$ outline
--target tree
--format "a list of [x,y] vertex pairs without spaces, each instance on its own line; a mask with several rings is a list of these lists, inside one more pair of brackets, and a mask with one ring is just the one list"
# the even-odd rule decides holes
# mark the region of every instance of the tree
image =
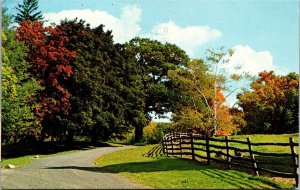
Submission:
[[276,134],[297,132],[298,128],[298,113],[299,109],[298,100],[299,95],[298,91],[299,87],[299,76],[295,73],[291,73],[286,76],[278,76],[272,71],[269,72],[265,71],[260,73],[259,72],[259,77],[251,83],[251,87],[252,91],[245,91],[238,95],[239,103],[240,106],[243,110],[247,124],[243,129],[243,133],[276,133]]
[[38,0],[23,0],[23,3],[18,5],[16,8],[18,11],[17,15],[15,17],[15,22],[16,22],[21,25],[23,21],[30,21],[34,22],[35,21],[42,22],[44,18],[43,17],[41,11],[37,11],[38,9]]
[[[74,75],[68,81],[68,88],[72,94],[71,102],[72,106],[69,116],[64,118],[68,124],[68,131],[74,134],[74,132],[89,135],[93,143],[99,140],[104,141],[113,136],[119,137],[124,133],[129,131],[134,121],[136,125],[144,122],[144,118],[141,118],[141,113],[138,109],[144,105],[143,100],[138,96],[139,78],[136,74],[136,69],[132,64],[131,58],[125,55],[124,47],[122,45],[113,43],[113,37],[110,31],[104,31],[104,26],[101,25],[95,28],[91,28],[84,21],[75,19],[76,20],[64,20],[59,27],[65,32],[68,37],[67,47],[76,51],[77,57],[74,67]],[[71,134],[69,139],[72,140]]]
[[[188,63],[187,67],[169,71],[169,75],[174,84],[175,88],[177,89],[177,93],[180,97],[177,107],[173,112],[173,120],[177,129],[181,131],[195,131],[209,135],[213,134],[215,121],[214,110],[223,117],[217,117],[218,127],[216,133],[221,134],[229,134],[233,132],[235,128],[231,121],[228,107],[223,105],[225,98],[220,87],[216,87],[216,96],[215,93],[215,76],[209,72],[209,66],[202,60],[193,60]],[[213,109],[215,105],[218,109]]]
[[[202,132],[208,135],[225,134],[229,134],[236,131],[236,125],[233,124],[231,119],[229,107],[223,105],[229,95],[236,91],[237,87],[233,89],[229,86],[229,82],[243,80],[243,74],[229,74],[221,68],[228,63],[230,58],[233,54],[233,50],[226,50],[222,47],[218,50],[213,50],[211,49],[207,50],[207,57],[204,59],[190,61],[187,66],[173,71],[170,71],[169,74],[173,81],[176,85],[178,90],[177,94],[181,94],[181,101],[179,101],[178,107],[174,111],[174,120],[179,126],[190,120],[193,124],[189,126],[189,129],[197,128]],[[228,91],[228,96],[224,96],[223,92]]]
[[7,29],[11,21],[9,16],[2,12],[3,19],[2,44],[2,135],[4,143],[15,143],[21,140],[36,140],[40,137],[41,127],[39,118],[34,115],[34,109],[39,105],[32,99],[41,88],[37,81],[31,76],[28,70],[30,66],[25,60],[26,58],[26,47],[15,39],[15,31]]
[[21,26],[17,29],[17,39],[25,43],[28,48],[29,52],[26,60],[31,64],[30,71],[32,75],[36,78],[44,89],[40,92],[36,98],[40,103],[40,107],[36,108],[35,112],[43,121],[43,135],[46,131],[52,135],[52,131],[51,122],[54,117],[59,114],[67,115],[70,108],[70,102],[69,102],[71,95],[67,88],[65,88],[65,82],[73,73],[72,65],[76,56],[75,52],[66,48],[67,38],[63,31],[56,27],[45,27],[39,22],[24,21]]
[[[228,88],[228,82],[230,79],[234,81],[238,81],[242,79],[242,74],[239,75],[234,73],[235,74],[229,74],[225,71],[220,68],[229,63],[230,57],[234,54],[233,50],[225,50],[223,46],[218,50],[207,49],[206,65],[208,65],[211,70],[210,73],[211,73],[213,77],[214,89],[211,111],[213,110],[213,128],[212,135],[216,135],[218,128],[218,109],[217,111],[218,106],[224,102],[227,97],[237,90],[237,87],[233,89]],[[229,93],[226,97],[222,97],[224,98],[223,102],[221,101],[218,102],[217,97],[219,93],[220,95],[220,91],[229,91]],[[240,68],[236,68],[237,70]],[[199,89],[198,92],[200,92]]]
[[[126,51],[133,59],[134,57],[135,67],[139,68],[140,72],[141,80],[143,86],[141,90],[141,95],[143,95],[143,99],[145,100],[144,115],[149,115],[152,111],[161,116],[166,113],[170,111],[176,102],[175,99],[176,95],[171,85],[171,81],[169,80],[168,73],[169,70],[173,70],[186,65],[189,59],[185,52],[175,45],[169,44],[170,43],[163,44],[157,41],[148,39],[138,38],[133,38],[130,42],[126,44]],[[146,125],[135,125],[135,141],[137,142],[142,140],[143,128]]]

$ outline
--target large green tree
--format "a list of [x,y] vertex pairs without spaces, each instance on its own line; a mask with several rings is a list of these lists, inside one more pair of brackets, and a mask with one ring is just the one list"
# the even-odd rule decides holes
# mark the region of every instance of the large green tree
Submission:
[[13,143],[23,140],[36,140],[40,137],[41,127],[39,118],[35,116],[33,111],[39,105],[32,99],[41,88],[37,81],[30,75],[28,70],[30,66],[26,61],[26,47],[21,43],[16,40],[15,35],[16,37],[15,31],[8,29],[8,26],[11,22],[9,16],[3,13],[3,28],[2,35],[3,39],[2,44],[2,137],[4,143]]
[[142,122],[144,119],[138,109],[144,105],[143,100],[136,95],[140,92],[135,88],[141,85],[139,83],[140,79],[134,73],[138,72],[134,66],[130,64],[130,57],[125,55],[124,47],[122,45],[113,43],[113,37],[110,31],[104,31],[103,24],[93,29],[83,21],[75,19],[70,21],[66,20],[61,23],[60,28],[65,32],[68,37],[67,47],[76,51],[77,57],[74,67],[74,75],[70,78],[68,87],[72,95],[71,102],[72,108],[69,116],[61,119],[67,126],[71,140],[75,130],[84,134],[88,134],[93,142],[100,140],[104,141],[113,136],[119,136],[128,131],[133,124]]
[[[154,40],[139,38],[133,38],[130,42],[126,44],[126,50],[129,55],[133,58],[135,63],[135,67],[139,68],[140,72],[141,80],[143,86],[141,90],[143,97],[145,101],[144,114],[149,115],[152,111],[159,115],[162,115],[172,110],[176,101],[176,94],[172,86],[172,82],[169,80],[168,73],[169,70],[173,70],[177,68],[186,66],[189,60],[189,59],[185,52],[175,45],[167,43],[164,44]],[[136,125],[135,128],[135,141],[141,141],[142,139],[143,128],[146,125]]]
[[22,4],[18,3],[18,5],[16,8],[18,11],[17,15],[15,17],[15,22],[19,23],[17,24],[22,24],[23,21],[27,20],[27,21],[29,20],[33,22],[36,21],[42,22],[44,18],[43,17],[41,11],[38,11],[38,0],[23,0]]
[[299,106],[298,102],[299,94],[298,90],[299,88],[299,75],[295,73],[291,73],[285,76],[276,75],[273,71],[269,72],[260,72],[258,78],[251,83],[251,90],[245,91],[238,95],[239,103],[243,110],[247,124],[243,129],[243,133],[276,133],[276,134],[297,132],[299,123],[298,119],[299,117]]

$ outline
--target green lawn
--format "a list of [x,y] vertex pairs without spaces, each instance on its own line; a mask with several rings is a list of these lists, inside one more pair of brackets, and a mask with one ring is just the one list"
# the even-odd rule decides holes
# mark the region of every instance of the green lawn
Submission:
[[[299,142],[298,134],[283,134],[281,135],[242,135],[230,136],[229,139],[239,140],[242,141],[247,142],[247,137],[250,137],[251,142],[255,143],[270,142],[285,143],[289,143],[289,138],[294,137],[295,142]],[[261,167],[278,171],[292,173],[293,169],[292,165],[293,161],[292,157],[286,157],[288,156],[281,157],[263,156],[255,155],[256,160],[261,161],[267,161],[273,163],[272,165],[266,164],[259,164],[260,168]],[[290,146],[271,146],[252,146],[253,150],[261,152],[284,153],[291,153]],[[244,149],[248,149],[248,144],[232,143],[229,146]],[[220,145],[225,147],[226,146],[225,142],[216,142],[210,141],[210,144],[215,145]],[[195,153],[206,157],[206,152],[197,150],[196,149]],[[211,147],[210,150],[223,151],[225,154],[226,150]],[[252,166],[251,162],[237,161],[247,165]],[[194,147],[199,148],[206,149],[206,147],[201,145],[194,145]],[[249,153],[244,153],[244,157],[250,157]],[[205,140],[196,140],[196,142],[200,142],[205,143]],[[232,149],[229,154],[234,155],[234,151]],[[296,152],[299,153],[299,148],[296,146]],[[216,137],[223,140],[225,137]],[[190,145],[185,145],[182,147],[190,147]],[[215,153],[212,153],[211,156],[215,156]]]
[[267,178],[255,177],[246,173],[232,170],[224,170],[216,167],[203,164],[186,159],[171,157],[160,156],[154,157],[146,157],[147,153],[157,145],[149,145],[147,146],[134,148],[111,153],[100,157],[95,161],[96,165],[101,166],[101,169],[115,172],[125,176],[146,186],[157,188],[215,188],[219,189],[223,188],[238,189],[244,188],[251,189],[267,189],[271,188],[275,189],[282,188],[292,188],[291,185],[276,183]]

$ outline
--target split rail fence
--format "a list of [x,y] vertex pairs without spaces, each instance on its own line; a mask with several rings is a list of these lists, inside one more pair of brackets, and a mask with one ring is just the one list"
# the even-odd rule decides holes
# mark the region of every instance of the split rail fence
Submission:
[[[295,148],[299,147],[299,143],[294,142],[294,138],[290,138],[288,143],[278,143],[274,142],[266,143],[257,143],[251,142],[251,138],[247,138],[247,141],[229,139],[226,135],[223,139],[204,136],[199,134],[175,133],[167,133],[162,140],[163,151],[166,156],[191,156],[193,160],[204,159],[209,165],[212,161],[224,163],[230,169],[232,165],[252,170],[254,175],[259,176],[259,173],[266,172],[278,177],[291,178],[295,178],[296,186],[298,186],[299,164],[298,155],[296,152]],[[255,147],[260,147],[262,146],[270,146],[289,147],[289,153],[268,152],[256,151]],[[277,162],[281,160],[284,162],[279,163]],[[280,172],[277,167],[281,167]]]

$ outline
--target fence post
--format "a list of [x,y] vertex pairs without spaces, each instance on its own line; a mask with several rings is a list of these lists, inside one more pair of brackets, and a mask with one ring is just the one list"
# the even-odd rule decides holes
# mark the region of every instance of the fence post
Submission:
[[165,156],[165,138],[163,136],[162,141],[162,147],[163,153]]
[[227,161],[227,168],[230,169],[231,167],[231,163],[230,165],[231,160],[230,153],[230,149],[229,148],[230,144],[228,136],[225,136],[226,146]]
[[169,155],[169,149],[168,149],[170,141],[169,136],[167,136],[166,139],[166,151],[168,157]]
[[192,152],[192,159],[195,160],[194,150],[193,137],[193,132],[190,136],[191,146],[192,151],[191,149]]
[[292,137],[289,138],[291,151],[293,163],[294,168],[293,166],[294,171],[293,171],[295,176],[296,186],[297,188],[299,183],[298,175],[299,177],[298,170],[298,162],[296,152],[295,153],[294,138]]
[[258,169],[257,170],[257,165],[254,154],[253,155],[251,141],[249,137],[247,139],[249,151],[251,160],[252,160],[253,164],[254,175],[259,176]]
[[171,142],[172,152],[172,156],[174,156],[174,152],[173,139],[173,132],[171,135]]
[[181,158],[183,156],[182,153],[182,144],[181,133],[179,134],[180,142],[179,140],[180,146],[180,150]]
[[206,137],[206,145],[207,159],[207,164],[210,165],[210,153],[209,142],[209,138],[207,134]]

